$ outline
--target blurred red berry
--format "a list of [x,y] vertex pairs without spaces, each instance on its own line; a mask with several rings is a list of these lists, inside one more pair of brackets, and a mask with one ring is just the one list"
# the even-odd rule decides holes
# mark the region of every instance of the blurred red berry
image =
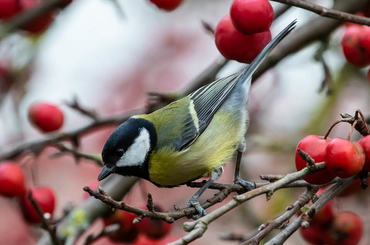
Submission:
[[358,244],[361,239],[363,235],[363,222],[361,218],[357,214],[350,212],[342,212],[337,214],[336,214],[335,218],[329,232],[332,242],[325,244],[334,245],[354,245]]
[[[321,136],[313,135],[309,135],[305,137],[298,143],[297,148],[302,150],[310,155],[314,159],[316,163],[325,162],[325,152],[326,148],[329,143],[330,139],[325,139]],[[326,169],[321,171],[310,175],[303,178],[309,183],[317,185],[325,184],[329,182],[336,177]],[[299,154],[296,149],[295,156],[295,160],[296,168],[299,171],[306,167],[307,163]]]
[[370,135],[368,135],[360,139],[359,143],[362,147],[364,151],[366,159],[365,162],[364,169],[368,172],[370,172]]
[[[153,239],[160,239],[169,234],[171,230],[172,226],[168,223],[160,220],[152,220],[148,218],[144,218],[138,225],[139,231],[145,234],[149,237]],[[158,212],[162,212],[163,210],[160,206],[156,205],[155,205],[154,209]],[[146,209],[146,208],[147,207],[143,208]]]
[[361,31],[359,39],[359,43],[360,45],[369,56],[370,54],[370,27],[368,26],[361,26]]
[[352,176],[356,174],[361,171],[364,165],[365,161],[365,154],[363,149],[361,145],[357,142],[351,142],[347,140],[340,138],[335,138],[331,140],[326,149],[325,158],[326,166],[329,171],[339,177],[343,178],[347,178]]
[[[47,187],[34,187],[28,190],[28,191],[32,192],[33,197],[37,202],[40,207],[44,213],[48,213],[51,215],[53,214],[55,207],[55,196],[54,192],[51,188]],[[24,216],[28,222],[36,224],[41,222],[41,220],[36,210],[32,204],[28,197],[28,195],[24,195],[21,201],[21,203],[22,211]]]
[[114,224],[119,224],[120,226],[119,230],[118,230],[114,233],[110,235],[109,234],[109,239],[115,242],[124,242],[122,243],[132,242],[136,240],[139,234],[138,226],[134,224],[133,225],[133,221],[137,216],[137,215],[121,210],[116,210],[110,217],[102,219],[106,227],[107,226]]
[[0,195],[2,195],[8,197],[19,197],[19,198],[25,195],[26,191],[25,177],[23,171],[18,164],[8,161],[10,162],[4,162],[0,163]]
[[[361,193],[362,189],[363,190],[361,186],[361,179],[357,179],[352,183],[339,194],[338,196],[342,197],[346,197],[357,193]],[[370,183],[370,177],[368,177],[368,183]]]
[[183,1],[184,0],[148,0],[157,6],[159,8],[167,11],[171,11],[177,8]]
[[0,0],[0,19],[5,19],[10,18],[19,13],[20,11],[21,13],[21,7],[18,0]]
[[315,245],[321,245],[328,244],[327,242],[329,239],[328,230],[318,226],[312,225],[308,226],[310,227],[304,228],[300,228],[300,233],[303,239],[310,244]]
[[[27,31],[29,31],[27,32],[38,34],[46,30],[52,22],[54,18],[54,12],[50,11],[46,13],[41,15],[35,19],[20,28]],[[39,6],[42,3],[38,0],[19,0],[22,8],[22,11],[27,11],[34,8]]]
[[234,0],[231,6],[230,13],[231,20],[237,30],[244,34],[253,34],[261,32],[268,31],[273,21],[274,16],[274,12],[272,6],[268,0]]
[[341,42],[343,52],[348,62],[358,67],[362,67],[366,66],[370,64],[370,55],[366,52],[364,48],[360,43],[360,38],[362,31],[362,26],[351,26],[346,29]]
[[57,130],[61,128],[63,124],[64,118],[63,112],[56,105],[49,103],[35,103],[30,107],[29,112],[29,118],[31,122],[43,132],[52,132]]
[[[330,200],[326,205],[315,214],[311,222],[310,221],[310,225],[325,226],[330,225],[332,222],[335,216],[335,213],[333,205],[333,200]],[[319,194],[320,194],[324,192],[325,190],[326,189],[322,188],[316,193]]]
[[222,55],[228,59],[238,61],[244,63],[251,63],[256,57],[271,40],[271,34],[269,30],[263,32],[250,35],[245,35],[241,33],[236,29],[232,23],[229,15],[227,15],[221,19],[216,28],[215,33],[215,42],[218,49]]

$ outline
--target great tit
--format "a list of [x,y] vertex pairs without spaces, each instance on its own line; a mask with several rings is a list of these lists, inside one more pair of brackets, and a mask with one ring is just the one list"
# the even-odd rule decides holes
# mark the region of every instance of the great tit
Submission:
[[[253,74],[275,46],[295,28],[296,21],[293,21],[266,46],[251,64],[239,72],[217,80],[200,88],[187,96],[151,113],[133,116],[116,128],[110,136],[103,147],[102,156],[104,166],[98,178],[99,182],[113,173],[125,176],[136,176],[147,180],[160,187],[175,187],[197,179],[208,173],[211,177],[206,183],[190,200],[187,205],[196,207],[201,216],[206,213],[199,205],[198,198],[211,184],[218,179],[222,172],[222,165],[238,151],[240,157],[243,150],[244,136],[247,130],[249,118],[245,107],[247,103]],[[238,157],[234,181],[243,185],[247,188],[252,188],[252,184],[241,179],[239,173],[240,158]]]

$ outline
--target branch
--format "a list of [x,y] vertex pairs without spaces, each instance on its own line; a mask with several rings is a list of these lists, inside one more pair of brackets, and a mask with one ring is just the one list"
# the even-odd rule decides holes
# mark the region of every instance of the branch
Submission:
[[321,16],[343,21],[350,22],[358,24],[370,26],[370,18],[359,16],[336,10],[327,8],[304,0],[271,0],[273,1],[283,3],[292,6],[298,7],[315,13]]
[[[93,198],[89,198],[70,212],[68,216],[60,222],[57,226],[57,234],[60,239],[65,241],[73,238],[78,234],[82,234],[94,221],[101,217],[110,213],[111,209],[105,204],[100,201],[98,201]],[[139,178],[128,177],[123,178],[110,178],[106,180],[103,184],[103,188],[105,188],[111,197],[117,199],[121,199],[129,192],[131,188],[136,182]],[[40,240],[37,243],[37,245],[50,245],[50,240],[49,236],[42,236]]]
[[[244,194],[235,196],[231,201],[219,208],[213,211],[207,215],[195,221],[191,222],[186,222],[183,224],[184,230],[190,232],[180,239],[170,244],[173,245],[180,245],[187,244],[202,236],[207,229],[207,226],[212,222],[231,210],[243,203],[255,197],[263,194],[267,194],[267,200],[269,200],[274,192],[288,184],[293,182],[309,174],[316,172],[311,170],[307,168],[305,168],[300,171],[288,174],[283,178],[277,181],[261,187],[252,190]],[[316,165],[320,170],[325,168],[324,163],[320,163]]]
[[57,7],[62,6],[65,1],[66,0],[47,0],[49,1],[44,1],[41,5],[36,7],[20,13],[8,20],[1,26],[0,33],[0,41],[8,34],[14,31],[32,21],[38,17],[57,8]]
[[308,212],[301,214],[299,217],[276,236],[264,245],[281,245],[297,230],[301,227],[302,223],[308,218],[305,217],[310,216],[309,219],[312,219],[313,215],[318,211],[324,207],[328,202],[336,196],[354,181],[359,176],[354,176],[347,179],[342,179],[335,185],[326,191],[325,190],[325,195],[321,195],[319,199],[312,205]]
[[275,229],[282,227],[282,226],[288,222],[291,217],[295,214],[305,205],[311,200],[317,191],[318,191],[319,187],[315,187],[313,188],[309,188],[302,194],[299,197],[295,203],[287,208],[285,212],[277,218],[270,222],[266,222],[268,223],[261,226],[260,225],[259,231],[256,235],[246,241],[246,242],[242,243],[242,245],[255,245],[259,244],[262,240],[263,239]]
[[56,135],[49,136],[48,138],[24,143],[16,148],[0,156],[0,161],[5,160],[10,160],[19,157],[22,153],[27,151],[37,155],[48,146],[56,144],[60,142],[65,141],[75,142],[75,140],[96,130],[102,127],[112,125],[116,125],[120,124],[126,120],[136,112],[132,112],[120,116],[110,117],[103,119],[98,120],[81,127],[74,130]]
[[118,230],[119,230],[120,226],[120,225],[116,223],[117,224],[113,224],[106,227],[103,227],[99,233],[94,235],[95,234],[91,234],[87,236],[85,241],[84,244],[84,245],[88,245],[93,243],[101,238],[105,236],[108,236],[114,233]]
[[48,232],[52,241],[54,245],[63,245],[61,241],[58,238],[56,234],[55,230],[48,221],[45,217],[43,212],[41,208],[33,197],[32,192],[29,192],[28,194],[28,198],[31,202],[33,206],[36,210],[41,220],[43,228]]
[[103,163],[101,159],[100,158],[93,155],[85,154],[73,149],[71,149],[60,143],[56,143],[56,144],[51,145],[55,147],[61,152],[57,152],[57,153],[51,155],[50,158],[56,158],[64,155],[68,153],[72,154],[76,161],[77,163],[80,159],[84,159],[89,160],[94,162],[99,166],[103,166]]
[[65,102],[66,105],[71,108],[77,111],[83,115],[92,119],[96,121],[98,120],[98,116],[95,110],[88,109],[83,106],[81,106],[77,98],[78,97],[74,97],[72,101],[73,102]]

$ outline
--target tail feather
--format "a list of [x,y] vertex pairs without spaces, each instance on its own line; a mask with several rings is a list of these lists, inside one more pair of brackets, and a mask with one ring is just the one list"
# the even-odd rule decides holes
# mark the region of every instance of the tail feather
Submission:
[[240,82],[250,81],[252,76],[261,64],[272,50],[296,27],[297,20],[294,20],[285,28],[271,41],[265,47],[253,61],[250,65],[243,70],[237,79],[237,83]]

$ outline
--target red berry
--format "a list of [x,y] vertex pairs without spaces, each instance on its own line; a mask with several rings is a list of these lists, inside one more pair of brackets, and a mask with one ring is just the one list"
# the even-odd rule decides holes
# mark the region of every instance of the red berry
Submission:
[[[24,30],[25,30],[29,32],[38,34],[46,30],[54,19],[54,12],[50,11],[38,17],[20,28]],[[34,8],[39,6],[39,5],[43,3],[37,0],[19,0],[21,4],[22,8],[23,11],[27,11]]]
[[359,142],[359,143],[362,147],[364,151],[366,158],[364,168],[367,172],[370,172],[370,135],[363,137]]
[[[352,183],[339,194],[338,196],[343,197],[349,196],[353,194],[355,194],[361,192],[361,190],[363,190],[361,186],[361,179],[357,179]],[[370,184],[370,177],[368,177],[368,181]]]
[[62,125],[64,120],[64,116],[62,111],[55,105],[50,103],[36,103],[31,106],[29,110],[29,117],[30,121],[42,131],[45,132],[52,132],[57,130],[61,128]]
[[326,166],[329,171],[339,177],[343,178],[347,178],[352,176],[360,172],[364,165],[365,161],[365,154],[363,149],[361,145],[357,142],[352,142],[345,140],[341,138],[335,138],[330,141],[326,149],[325,158]]
[[137,217],[136,215],[122,210],[116,210],[110,217],[102,219],[106,227],[107,226],[118,223],[120,226],[119,230],[109,236],[110,240],[114,241],[115,242],[132,242],[136,240],[138,236],[139,233],[138,226],[133,224],[133,220]]
[[19,13],[20,11],[21,13],[21,7],[18,0],[0,0],[0,19],[5,19],[10,18]]
[[159,8],[167,11],[171,11],[177,8],[183,1],[184,0],[148,0],[157,6]]
[[360,45],[369,56],[370,54],[370,27],[368,26],[362,26],[357,28],[361,28],[361,31],[359,39],[359,43]]
[[[315,225],[323,227],[331,224],[335,216],[335,214],[333,204],[333,200],[330,200],[324,207],[315,214],[311,222],[310,221],[310,225]],[[322,188],[316,193],[319,194],[320,194],[324,192],[325,190],[326,189]]]
[[[37,202],[40,207],[44,213],[48,213],[51,215],[53,214],[55,207],[55,196],[54,192],[51,188],[47,187],[33,187],[35,188],[30,188],[29,191],[32,192],[33,197]],[[21,203],[22,211],[24,216],[28,222],[33,223],[39,223],[42,221],[41,220],[36,210],[32,204],[28,197],[28,195],[24,195],[21,201]]]
[[218,49],[222,55],[228,59],[235,60],[244,63],[251,63],[255,58],[271,40],[271,34],[269,30],[263,32],[250,35],[245,35],[241,33],[236,29],[232,23],[229,15],[227,15],[221,19],[216,28],[215,33],[215,42]]
[[0,163],[0,195],[2,195],[8,197],[20,197],[24,196],[26,192],[25,177],[23,171],[19,166],[18,164],[8,161],[10,162],[6,162]]
[[268,31],[273,21],[274,15],[273,8],[268,0],[234,0],[231,6],[230,15],[232,22],[237,30],[244,34],[252,34],[261,32]]
[[[307,153],[314,159],[316,163],[325,162],[325,151],[330,139],[325,139],[321,136],[313,135],[308,135],[301,140],[297,146],[297,149],[300,149]],[[317,185],[325,184],[329,182],[336,177],[326,169],[325,169],[318,172],[305,177],[304,179],[309,183]],[[299,171],[306,167],[307,163],[299,154],[296,150],[295,157],[295,162],[297,170]]]
[[362,27],[360,26],[351,26],[346,29],[346,30],[343,36],[341,43],[344,54],[348,62],[358,67],[362,67],[366,66],[370,64],[370,56],[365,50],[363,46],[361,46],[360,42],[360,38],[362,31]]
[[333,241],[332,243],[327,243],[330,245],[354,245],[358,244],[362,237],[363,233],[363,222],[361,218],[357,214],[350,212],[342,212],[337,214],[330,229],[329,234]]
[[[171,230],[172,226],[166,222],[159,220],[153,220],[146,218],[145,217],[138,225],[139,231],[145,234],[149,237],[153,239],[160,239],[167,235]],[[162,208],[156,205],[155,210],[159,212],[163,211]]]
[[300,231],[301,235],[305,241],[306,241],[310,244],[316,245],[320,245],[327,244],[328,237],[327,230],[323,229],[320,227],[313,225],[308,226],[310,227],[304,228],[300,228]]

